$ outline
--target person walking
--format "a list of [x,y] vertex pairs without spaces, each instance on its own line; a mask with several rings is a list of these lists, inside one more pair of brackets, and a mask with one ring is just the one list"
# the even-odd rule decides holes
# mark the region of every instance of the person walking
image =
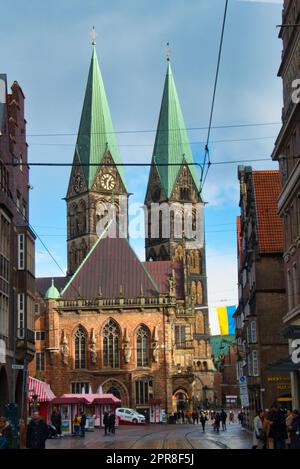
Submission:
[[109,429],[110,433],[115,434],[115,415],[112,411],[109,416]]
[[198,426],[199,422],[199,412],[197,411],[195,412],[196,416],[196,423]]
[[192,413],[192,418],[194,426],[196,423],[196,413],[194,410]]
[[254,426],[253,435],[253,445],[252,449],[261,449],[265,448],[266,442],[266,436],[265,432],[263,428],[264,412],[261,410],[257,411],[257,412],[253,422],[253,428]]
[[0,449],[10,449],[12,448],[13,440],[13,435],[11,427],[9,423],[5,417],[1,416],[0,419]]
[[215,416],[215,430],[218,434],[220,430],[221,417],[218,411]]
[[224,410],[223,408],[220,415],[220,417],[222,424],[222,429],[224,432],[227,428],[226,426],[227,414]]
[[288,449],[291,449],[291,429],[294,417],[294,415],[292,411],[290,410],[287,411],[286,423],[288,435],[288,437],[286,441],[286,445]]
[[285,449],[286,447],[285,441],[288,437],[286,423],[286,418],[284,413],[276,403],[271,409],[270,421],[270,425],[269,438],[273,439],[274,449]]
[[26,447],[30,449],[45,449],[46,438],[47,439],[49,435],[49,429],[47,425],[41,418],[38,411],[34,410],[32,414],[32,418],[28,425],[27,429],[26,442]]
[[234,423],[234,414],[232,410],[230,410],[229,415],[229,421],[230,425],[232,423]]
[[206,423],[208,419],[204,413],[201,413],[200,420],[201,426],[202,424],[202,430],[204,434],[205,430]]
[[76,414],[73,420],[74,431],[74,435],[77,436],[79,436],[80,426],[80,417]]
[[109,427],[109,414],[106,410],[103,417],[104,433],[105,437],[110,430]]
[[292,424],[290,428],[291,442],[291,449],[300,449],[300,415],[298,410],[294,410],[293,413],[293,419]]
[[80,425],[80,435],[81,437],[85,437],[85,431],[86,423],[87,419],[85,413],[83,412],[81,412]]

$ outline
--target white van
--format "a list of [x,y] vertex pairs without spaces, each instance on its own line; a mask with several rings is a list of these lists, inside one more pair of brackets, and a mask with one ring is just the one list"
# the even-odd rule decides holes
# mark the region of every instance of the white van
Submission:
[[139,424],[145,423],[146,420],[144,415],[140,414],[136,411],[132,409],[126,408],[117,408],[116,411],[116,415],[120,420],[121,421],[136,424],[141,423]]

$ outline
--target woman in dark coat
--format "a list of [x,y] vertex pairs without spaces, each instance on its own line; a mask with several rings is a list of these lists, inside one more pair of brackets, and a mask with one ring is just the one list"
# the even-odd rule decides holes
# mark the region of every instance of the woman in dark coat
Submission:
[[13,437],[12,430],[10,425],[5,417],[0,417],[0,449],[8,449],[12,448]]
[[47,424],[41,419],[38,411],[33,411],[32,418],[27,428],[27,442],[26,447],[32,449],[45,449],[45,442],[49,435],[49,429]]
[[300,415],[298,411],[294,409],[293,414],[293,419],[292,424],[290,428],[291,442],[291,449],[300,449]]

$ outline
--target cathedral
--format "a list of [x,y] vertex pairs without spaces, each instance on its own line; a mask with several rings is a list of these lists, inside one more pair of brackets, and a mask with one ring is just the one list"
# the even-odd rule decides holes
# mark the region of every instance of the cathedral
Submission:
[[[36,278],[36,297],[35,314],[36,350],[35,359],[30,365],[30,375],[48,382],[57,397],[65,393],[108,392],[121,399],[122,406],[149,412],[151,406],[156,405],[171,415],[175,411],[192,409],[215,402],[214,369],[211,353],[207,300],[207,289],[203,217],[198,224],[196,212],[204,208],[197,174],[169,59],[167,69],[148,183],[145,189],[145,262],[141,262],[129,244],[127,212],[129,190],[114,130],[108,102],[94,44],[93,48],[83,106],[66,199],[67,211],[67,250],[68,264],[66,277]],[[196,232],[197,243],[185,228],[189,223]],[[108,206],[114,207],[114,215],[110,221]],[[185,206],[189,206],[189,217],[184,216]],[[113,226],[115,236],[109,235]],[[153,207],[158,209],[156,218]],[[103,217],[109,222],[101,223]]]

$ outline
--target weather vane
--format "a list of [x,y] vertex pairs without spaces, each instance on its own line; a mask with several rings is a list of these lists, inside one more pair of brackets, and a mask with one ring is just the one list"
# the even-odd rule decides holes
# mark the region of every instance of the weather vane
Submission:
[[171,57],[171,50],[169,42],[167,42],[166,55],[168,63],[169,62]]
[[95,30],[95,29],[94,25],[93,28],[90,34],[92,41],[92,45],[96,45],[96,40],[97,34]]

